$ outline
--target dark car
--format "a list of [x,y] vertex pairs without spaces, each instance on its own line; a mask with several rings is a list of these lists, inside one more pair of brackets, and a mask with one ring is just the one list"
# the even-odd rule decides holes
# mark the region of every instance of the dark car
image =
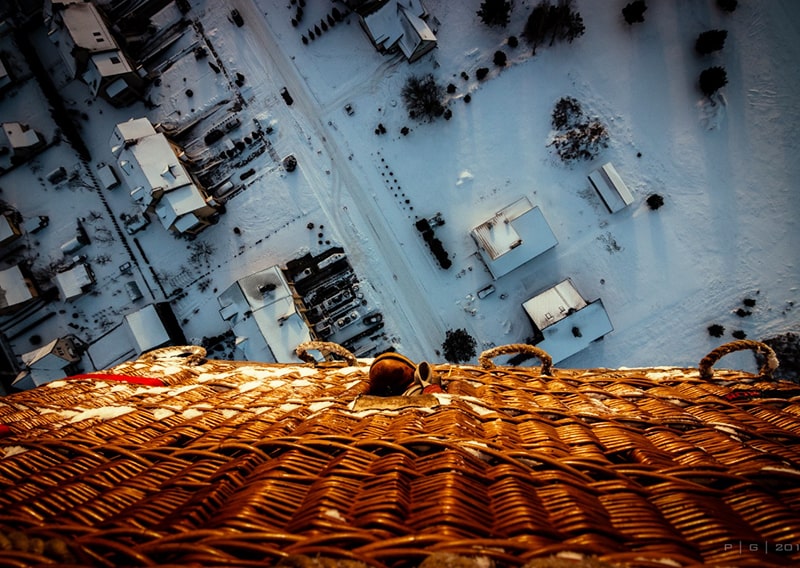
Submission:
[[230,18],[233,23],[238,27],[242,27],[244,25],[244,21],[241,15],[237,9],[233,9],[230,13]]
[[293,99],[286,88],[285,87],[281,89],[280,93],[287,105],[292,105],[293,103]]

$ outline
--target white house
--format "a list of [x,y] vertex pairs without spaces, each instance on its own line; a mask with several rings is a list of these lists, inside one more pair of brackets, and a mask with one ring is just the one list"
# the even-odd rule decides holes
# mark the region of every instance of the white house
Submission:
[[533,323],[536,345],[551,355],[553,362],[557,363],[584,349],[592,342],[613,331],[613,327],[601,300],[587,302],[576,289],[569,278],[538,294],[521,305]]
[[421,0],[384,0],[380,2],[364,3],[364,9],[356,11],[360,14],[360,23],[375,47],[382,53],[390,53],[400,50],[409,62],[415,61],[437,46],[437,40],[434,30],[429,26],[426,20],[429,14]]
[[67,336],[55,339],[40,348],[24,354],[20,357],[26,369],[19,373],[11,386],[24,390],[32,388],[78,373],[77,365],[81,360],[80,350],[74,337]]
[[29,125],[17,122],[5,122],[0,129],[2,136],[0,140],[12,150],[14,156],[25,158],[33,156],[45,147],[46,143],[42,135],[34,129],[31,129]]
[[610,213],[614,213],[628,206],[634,201],[634,197],[610,161],[591,173],[588,177],[592,185],[600,197],[603,203]]
[[51,40],[58,48],[64,64],[71,78],[79,78],[89,86],[93,96],[103,97],[116,106],[128,105],[138,98],[138,92],[141,86],[141,79],[117,44],[97,8],[90,2],[80,2],[47,0],[44,7],[44,17],[49,26],[48,34]]
[[112,152],[118,160],[119,171],[131,191],[131,196],[144,212],[155,213],[165,228],[178,233],[198,233],[210,224],[209,218],[217,212],[210,203],[210,199],[196,184],[179,159],[175,148],[162,133],[158,133],[146,117],[118,124],[113,131],[110,142]]
[[23,307],[39,296],[38,291],[34,283],[32,278],[21,265],[16,265],[0,270],[0,314],[13,312]]
[[236,343],[237,349],[243,358],[251,361],[288,363],[298,361],[294,351],[298,344],[311,340],[311,335],[306,322],[297,309],[291,289],[278,266],[274,266],[240,279],[219,295],[220,315],[228,324],[237,337]]
[[477,245],[479,253],[494,279],[501,277],[555,246],[558,242],[539,207],[534,207],[527,197],[523,197],[496,213],[493,217],[472,229],[471,234]]
[[82,295],[91,288],[95,281],[94,275],[88,264],[84,263],[80,263],[63,272],[56,273],[56,283],[59,289],[61,296],[65,301],[69,301]]

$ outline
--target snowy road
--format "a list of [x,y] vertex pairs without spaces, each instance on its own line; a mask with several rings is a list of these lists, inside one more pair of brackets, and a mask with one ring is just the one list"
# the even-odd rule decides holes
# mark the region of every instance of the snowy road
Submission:
[[[296,125],[298,144],[293,150],[322,209],[347,247],[346,252],[360,277],[370,283],[380,301],[380,308],[397,328],[401,338],[403,350],[413,356],[432,356],[432,346],[438,346],[444,337],[444,323],[431,318],[435,311],[430,307],[423,287],[390,229],[389,223],[368,190],[368,184],[357,174],[357,155],[351,161],[333,139],[320,112],[321,105],[299,75],[293,63],[284,55],[272,31],[254,2],[241,1],[233,4],[242,14],[246,22],[241,34],[266,63],[264,72],[279,90],[284,85],[294,98],[293,106],[270,109]],[[321,144],[330,161],[329,176],[319,164],[319,152],[312,147],[316,143]],[[353,90],[359,89],[359,85],[352,85]]]

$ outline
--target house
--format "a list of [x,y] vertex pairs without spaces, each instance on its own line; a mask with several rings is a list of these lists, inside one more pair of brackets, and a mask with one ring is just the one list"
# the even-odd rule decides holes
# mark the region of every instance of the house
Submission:
[[38,290],[26,266],[22,265],[15,265],[0,271],[0,314],[12,313],[22,308],[34,300],[39,296]]
[[12,243],[22,235],[23,231],[19,224],[15,218],[15,214],[11,212],[5,212],[0,215],[0,247],[3,247]]
[[494,278],[499,278],[554,247],[558,242],[539,207],[534,207],[527,197],[523,197],[496,213],[493,217],[472,229],[471,235],[477,246],[479,254]]
[[121,176],[131,190],[131,197],[140,207],[143,213],[155,213],[165,228],[179,234],[197,234],[212,223],[211,219],[218,213],[212,200],[195,182],[178,157],[181,150],[170,142],[163,133],[157,132],[146,117],[118,124],[115,128],[110,141],[112,152],[117,159]]
[[148,305],[124,316],[124,325],[138,355],[156,348],[173,345],[182,345],[186,343],[186,339],[168,302],[161,302]]
[[42,347],[24,354],[21,357],[25,369],[19,373],[11,386],[24,391],[74,374],[79,371],[78,366],[81,360],[82,347],[75,336],[66,336],[53,340]]
[[298,361],[293,349],[299,344],[311,340],[310,332],[306,323],[295,305],[293,294],[283,274],[278,266],[274,266],[240,279],[219,295],[220,315],[228,324],[237,337],[236,346],[242,357],[250,361],[290,363]]
[[551,355],[553,362],[557,363],[586,348],[590,343],[599,339],[614,330],[601,299],[588,303],[576,289],[569,278],[538,294],[521,305],[533,323],[536,346],[544,350]]
[[95,284],[95,277],[89,265],[85,263],[78,263],[67,270],[62,272],[56,273],[56,282],[61,296],[64,301],[69,301],[82,295],[90,289]]
[[426,20],[429,14],[421,0],[385,0],[377,2],[372,1],[362,2],[353,2],[362,27],[377,50],[382,53],[392,53],[400,51],[410,63],[415,61],[436,47],[437,41],[434,30],[429,26]]
[[126,106],[138,99],[142,83],[141,79],[116,42],[97,8],[90,2],[81,2],[49,0],[45,2],[44,13],[45,19],[49,27],[48,34],[52,42],[57,46],[70,77],[80,79],[89,86],[93,96],[103,98],[115,106]]
[[17,122],[4,122],[0,127],[0,133],[2,133],[2,137],[0,137],[0,143],[10,148],[14,157],[24,160],[33,156],[40,152],[46,145],[45,139],[40,133],[33,129],[31,129],[29,125]]
[[600,197],[603,203],[610,213],[614,213],[624,208],[633,203],[634,199],[632,194],[621,178],[614,166],[609,162],[591,173],[588,177],[593,187]]
[[4,60],[5,59],[0,53],[0,93],[4,92],[7,89],[13,84],[13,78],[9,71],[7,66]]

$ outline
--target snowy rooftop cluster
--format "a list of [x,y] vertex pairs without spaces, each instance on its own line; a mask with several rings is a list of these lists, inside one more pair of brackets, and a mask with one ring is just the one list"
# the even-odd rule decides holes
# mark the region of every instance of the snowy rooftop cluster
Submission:
[[[366,313],[381,312],[380,342],[417,359],[440,360],[447,330],[465,329],[479,348],[546,337],[523,304],[567,281],[600,318],[596,342],[587,325],[568,325],[565,331],[586,343],[558,363],[566,367],[611,367],[656,364],[687,365],[734,334],[759,340],[797,329],[798,207],[794,190],[800,167],[793,151],[800,114],[793,97],[799,88],[796,2],[752,0],[727,13],[712,3],[652,3],[643,22],[628,25],[617,6],[574,0],[586,30],[570,43],[540,44],[535,54],[522,33],[536,3],[514,3],[507,25],[486,26],[477,13],[481,5],[431,0],[305,4],[258,0],[122,3],[97,1],[90,5],[47,0],[43,10],[11,7],[0,33],[0,195],[0,323],[3,381],[6,386],[49,346],[62,345],[64,373],[102,369],[138,355],[142,349],[126,323],[135,312],[162,304],[163,336],[205,346],[212,357],[234,357],[259,325],[232,325],[224,292],[254,274],[341,246],[359,282],[358,300],[367,303],[332,322],[360,330]],[[588,159],[560,159],[570,134],[553,127],[553,108],[565,96],[580,102],[582,124],[596,147]],[[410,77],[431,75],[441,88],[444,115],[428,122],[410,118],[402,92]],[[699,73],[713,65],[727,69],[727,85],[706,97],[698,85]],[[694,47],[699,33],[726,29],[724,49],[701,56]],[[436,235],[424,240],[415,224],[427,219]],[[747,355],[731,357],[730,365],[753,370]],[[291,310],[275,307],[279,324]],[[450,263],[437,262],[433,242]],[[126,128],[147,130],[126,138]]]

